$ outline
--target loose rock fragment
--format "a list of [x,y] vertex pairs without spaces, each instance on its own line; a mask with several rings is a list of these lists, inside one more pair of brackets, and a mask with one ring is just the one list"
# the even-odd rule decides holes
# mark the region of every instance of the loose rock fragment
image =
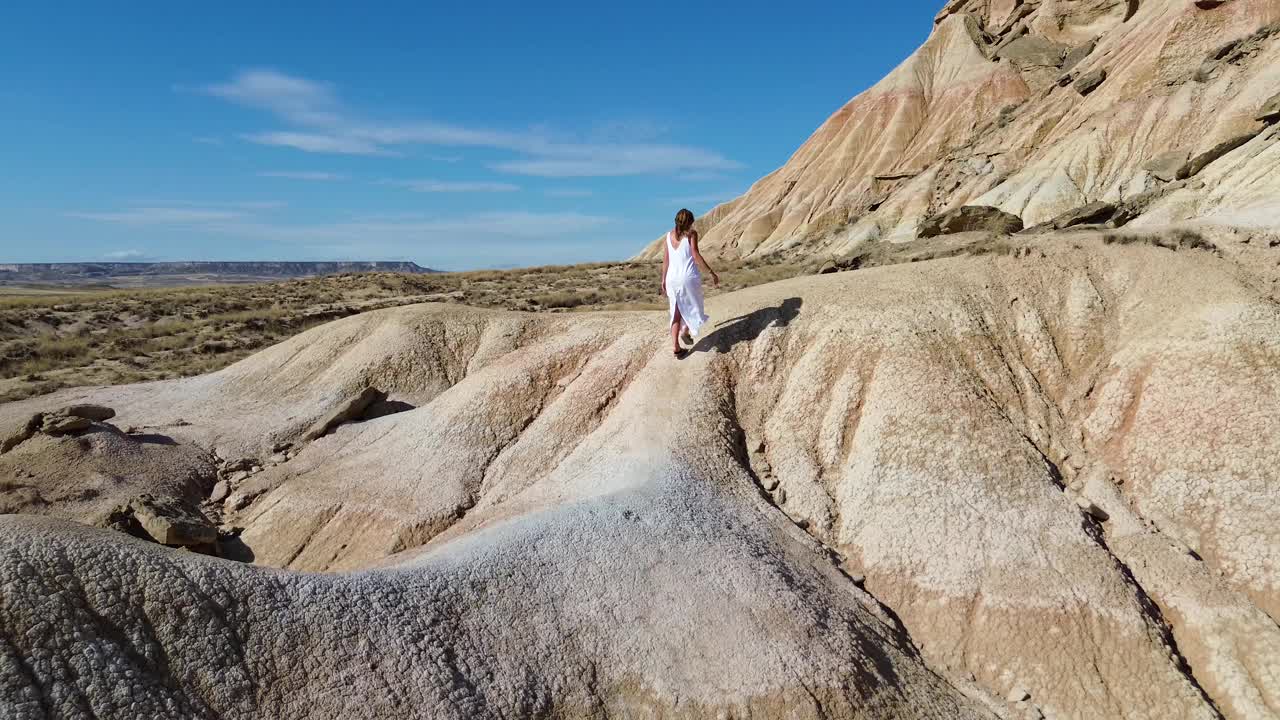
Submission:
[[1017,216],[994,207],[984,206],[964,206],[926,219],[920,226],[918,233],[920,237],[924,238],[969,231],[985,231],[1003,234],[1012,234],[1023,229],[1023,221]]
[[1261,107],[1254,119],[1267,123],[1272,123],[1280,121],[1280,92],[1268,99]]
[[57,436],[88,429],[92,425],[92,421],[87,418],[58,414],[45,414],[43,418],[40,430],[45,434]]
[[217,541],[217,529],[198,513],[173,500],[161,500],[149,495],[142,495],[130,502],[128,509],[141,527],[155,541],[162,544],[174,546],[188,546],[209,544]]
[[1064,71],[1068,71],[1074,67],[1092,53],[1096,46],[1096,39],[1091,39],[1069,51],[1063,60],[1062,67]]
[[1186,149],[1169,151],[1156,156],[1142,165],[1141,169],[1145,170],[1158,179],[1165,182],[1171,182],[1177,179],[1178,170],[1187,164],[1190,154]]
[[1194,157],[1181,167],[1177,173],[1177,178],[1181,180],[1196,175],[1208,165],[1254,138],[1259,133],[1256,131],[1231,138],[1218,144],[1206,151]]
[[1107,70],[1100,68],[1083,75],[1073,83],[1073,86],[1080,95],[1086,96],[1091,93],[1107,79]]
[[226,499],[230,492],[230,486],[228,480],[224,479],[216,483],[209,497],[210,502],[220,502]]

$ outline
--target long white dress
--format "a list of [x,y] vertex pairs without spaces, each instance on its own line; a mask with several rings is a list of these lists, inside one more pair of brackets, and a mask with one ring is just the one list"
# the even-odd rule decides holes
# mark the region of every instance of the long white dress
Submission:
[[681,239],[678,245],[672,245],[674,233],[669,231],[665,239],[668,255],[668,267],[665,278],[666,290],[669,301],[669,322],[674,322],[677,308],[684,324],[693,335],[697,335],[701,326],[708,320],[703,307],[704,302],[700,272],[694,259],[688,236]]

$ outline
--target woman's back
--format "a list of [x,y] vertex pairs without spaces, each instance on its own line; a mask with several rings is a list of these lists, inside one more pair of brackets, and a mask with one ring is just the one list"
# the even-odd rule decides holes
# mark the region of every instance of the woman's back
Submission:
[[686,235],[673,245],[674,231],[669,231],[665,240],[667,243],[669,256],[667,277],[674,278],[701,277],[695,261],[691,246],[692,240],[690,236]]

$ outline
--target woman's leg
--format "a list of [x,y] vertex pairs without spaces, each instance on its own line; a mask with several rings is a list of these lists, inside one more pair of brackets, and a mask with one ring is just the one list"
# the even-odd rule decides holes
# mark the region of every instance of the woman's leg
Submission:
[[674,317],[671,326],[671,335],[673,347],[673,353],[678,355],[681,350],[679,336],[683,325],[683,321],[678,306],[674,311]]

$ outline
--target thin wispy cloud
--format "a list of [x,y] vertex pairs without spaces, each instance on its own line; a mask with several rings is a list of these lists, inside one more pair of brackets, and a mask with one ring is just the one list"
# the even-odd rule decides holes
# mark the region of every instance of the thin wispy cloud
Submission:
[[335,94],[329,86],[301,78],[269,70],[256,70],[240,73],[230,82],[205,86],[204,92],[239,104],[267,110],[302,125],[340,125],[341,119],[337,112],[338,102]]
[[193,208],[219,210],[254,211],[279,209],[286,207],[287,203],[276,200],[238,200],[234,201],[218,200],[197,200],[168,198],[151,196],[134,198],[123,204],[130,208],[165,208],[184,209]]
[[271,210],[286,207],[286,203],[279,201],[239,201],[241,202],[221,203],[212,203],[213,207],[225,205],[225,206],[249,210]]
[[85,220],[141,226],[164,225],[201,225],[213,222],[223,222],[243,218],[245,213],[234,210],[210,208],[175,207],[141,207],[109,212],[69,212],[68,216]]
[[386,184],[400,186],[415,192],[430,193],[479,193],[512,192],[520,190],[519,186],[510,183],[475,181],[449,181],[428,179],[426,180],[387,181]]
[[153,256],[136,249],[128,249],[109,252],[102,257],[109,262],[149,262],[155,260]]
[[461,126],[431,121],[388,123],[369,120],[344,105],[333,86],[273,70],[244,70],[227,82],[201,88],[208,95],[270,113],[287,128],[242,134],[243,139],[262,145],[287,147],[308,152],[357,155],[398,155],[407,146],[470,147],[507,151],[518,157],[492,165],[499,172],[546,177],[585,177],[638,175],[665,172],[719,172],[740,169],[742,165],[712,150],[676,144],[628,141],[618,136],[621,130],[611,127],[606,140],[582,141],[533,130],[515,131]]
[[287,147],[308,152],[355,155],[378,155],[389,156],[397,154],[370,141],[350,136],[318,133],[278,131],[241,135],[242,139],[262,145]]
[[545,196],[560,198],[581,198],[593,196],[593,191],[585,189],[551,189],[544,191]]
[[289,179],[307,181],[331,181],[344,180],[347,176],[342,174],[329,172],[313,171],[265,171],[257,173],[258,177]]

